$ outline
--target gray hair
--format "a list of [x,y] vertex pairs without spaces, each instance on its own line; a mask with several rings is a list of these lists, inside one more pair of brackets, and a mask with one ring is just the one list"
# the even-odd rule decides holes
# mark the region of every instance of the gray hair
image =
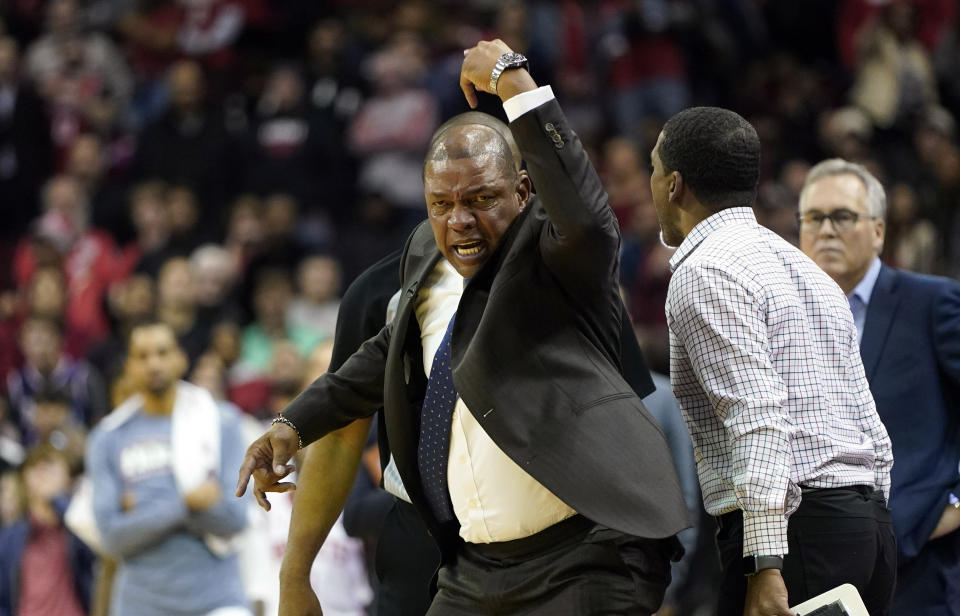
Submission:
[[877,178],[862,165],[837,158],[822,161],[811,168],[806,177],[800,196],[800,203],[802,204],[809,187],[815,182],[826,177],[849,174],[858,178],[866,188],[866,195],[865,204],[870,215],[885,221],[886,209],[886,197],[884,188]]
[[217,244],[208,243],[196,248],[191,254],[189,258],[189,264],[192,270],[196,271],[211,267],[225,268],[232,271],[233,265],[233,259],[229,251],[225,248]]

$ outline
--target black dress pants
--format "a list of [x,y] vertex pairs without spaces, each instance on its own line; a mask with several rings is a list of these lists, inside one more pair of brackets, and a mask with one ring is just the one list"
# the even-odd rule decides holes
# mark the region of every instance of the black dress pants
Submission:
[[413,505],[399,499],[394,499],[394,504],[386,516],[377,546],[375,565],[378,579],[377,616],[424,616],[432,601],[431,583],[440,561],[439,549]]
[[[881,492],[865,486],[855,486],[847,488],[804,489],[800,506],[788,519],[788,554],[785,558],[782,574],[787,588],[790,606],[795,605],[844,583],[851,583],[857,588],[871,616],[888,616],[896,579],[897,547],[889,512]],[[738,510],[719,517],[717,539],[723,571],[723,581],[719,599],[718,616],[742,616],[746,593],[746,579],[743,566],[743,529],[742,512]]]
[[599,526],[580,516],[575,516],[530,537],[513,541],[483,545],[462,543],[455,562],[440,569],[438,580],[438,590],[427,616],[523,615],[564,616],[620,615],[643,616],[653,614],[659,607],[670,579],[670,562],[682,556],[682,548],[675,537],[661,540],[639,539]]

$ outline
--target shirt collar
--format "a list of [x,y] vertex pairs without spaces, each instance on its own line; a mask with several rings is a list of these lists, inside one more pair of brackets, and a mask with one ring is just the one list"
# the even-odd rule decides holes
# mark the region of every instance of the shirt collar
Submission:
[[688,234],[670,260],[671,271],[675,271],[686,258],[713,232],[723,227],[736,224],[749,224],[754,226],[758,225],[752,207],[735,207],[721,210],[711,215],[697,224]]
[[875,256],[867,271],[861,280],[847,297],[857,296],[866,307],[868,305],[874,287],[880,272],[881,264],[879,257]]

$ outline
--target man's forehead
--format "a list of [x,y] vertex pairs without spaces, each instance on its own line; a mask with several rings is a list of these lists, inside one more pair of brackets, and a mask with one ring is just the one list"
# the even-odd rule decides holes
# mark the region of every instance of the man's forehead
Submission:
[[131,335],[131,343],[134,348],[143,347],[139,350],[167,348],[173,345],[174,336],[170,329],[164,326],[158,325],[142,327],[135,330]]
[[451,175],[455,175],[458,180],[471,179],[487,181],[493,181],[502,176],[501,161],[499,156],[494,152],[483,152],[475,156],[449,158],[428,161],[425,167],[425,181],[426,185],[447,184],[452,179]]
[[819,209],[832,209],[847,208],[858,205],[861,210],[866,208],[866,198],[867,190],[860,178],[853,174],[844,173],[825,176],[816,180],[809,184],[806,197],[803,201],[808,209],[815,206]]

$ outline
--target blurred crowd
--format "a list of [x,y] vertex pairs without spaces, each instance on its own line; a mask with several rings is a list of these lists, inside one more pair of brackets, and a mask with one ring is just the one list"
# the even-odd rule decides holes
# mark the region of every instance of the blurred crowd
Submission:
[[[762,223],[795,242],[797,197],[810,164],[834,155],[863,164],[885,183],[890,200],[884,261],[912,271],[960,275],[960,154],[956,122],[960,109],[960,11],[955,0],[406,0],[0,0],[0,261],[0,376],[4,376],[0,406],[0,521],[8,526],[22,515],[30,482],[18,470],[41,446],[60,451],[72,476],[82,472],[84,438],[91,427],[129,394],[123,371],[125,336],[133,324],[154,316],[172,326],[191,361],[190,377],[256,419],[271,418],[316,372],[316,351],[333,336],[341,291],[361,270],[400,246],[410,229],[424,218],[421,163],[431,133],[444,120],[466,108],[457,80],[463,50],[484,38],[498,37],[529,57],[536,81],[551,84],[602,176],[623,231],[622,282],[635,326],[653,367],[666,373],[665,297],[670,274],[649,190],[649,154],[664,119],[692,104],[724,105],[746,116],[760,133],[764,155],[757,213]],[[486,96],[480,109],[503,117],[499,104]],[[44,488],[44,500],[61,496]]]

